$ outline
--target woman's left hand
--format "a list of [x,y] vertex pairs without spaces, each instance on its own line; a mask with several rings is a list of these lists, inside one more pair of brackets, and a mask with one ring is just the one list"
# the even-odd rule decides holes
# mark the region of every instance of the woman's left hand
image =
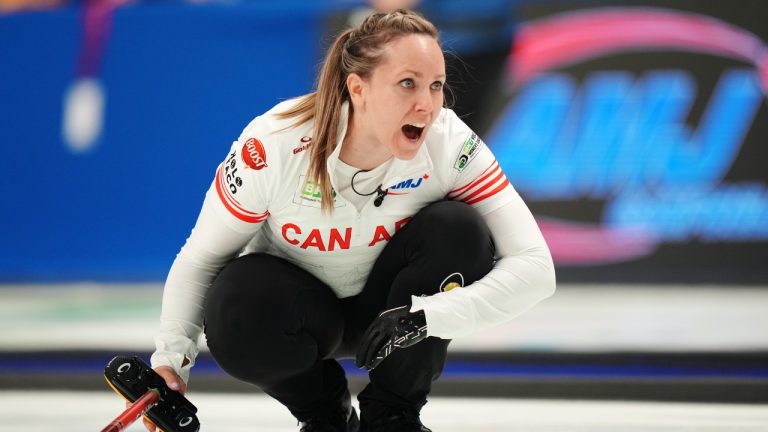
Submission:
[[356,356],[356,364],[358,368],[364,368],[371,370],[378,366],[382,361],[396,349],[409,347],[421,341],[427,337],[427,329],[426,318],[423,310],[415,312],[409,312],[410,306],[402,306],[381,313],[371,324],[363,335]]

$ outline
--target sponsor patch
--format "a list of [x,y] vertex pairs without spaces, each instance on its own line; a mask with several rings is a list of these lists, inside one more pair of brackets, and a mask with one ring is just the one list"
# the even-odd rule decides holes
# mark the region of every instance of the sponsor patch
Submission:
[[440,292],[447,292],[452,290],[456,288],[464,287],[464,279],[462,274],[457,272],[458,273],[453,273],[446,277],[441,283],[439,288]]
[[300,140],[302,144],[301,146],[293,149],[292,152],[294,155],[304,151],[305,150],[306,150],[311,146],[311,142],[312,138],[308,136],[304,136]]
[[422,177],[410,178],[397,184],[393,185],[388,188],[391,190],[402,190],[401,192],[397,193],[391,191],[389,192],[396,195],[406,193],[411,189],[415,189],[421,186],[423,181],[427,180],[429,177],[428,173],[425,173]]
[[[300,175],[298,184],[295,193],[294,191],[293,203],[295,204],[307,206],[315,208],[321,208],[321,191],[319,185],[315,185],[312,181],[305,181],[305,175]],[[334,207],[337,208],[346,206],[344,202],[336,199],[336,194],[335,190],[331,190],[334,198]]]
[[223,180],[232,195],[236,195],[240,187],[242,187],[243,183],[242,179],[238,170],[236,157],[236,153],[233,151],[228,157],[222,166],[223,168]]
[[243,162],[249,167],[255,170],[260,170],[267,167],[267,162],[266,153],[263,144],[257,138],[249,138],[244,144],[241,151]]
[[461,173],[479,152],[483,145],[483,141],[478,137],[476,133],[471,132],[470,136],[466,139],[454,164],[454,168]]

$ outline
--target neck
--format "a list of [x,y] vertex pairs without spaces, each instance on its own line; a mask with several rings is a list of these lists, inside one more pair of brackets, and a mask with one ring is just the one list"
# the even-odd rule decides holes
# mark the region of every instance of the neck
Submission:
[[342,147],[338,157],[348,165],[365,170],[371,170],[392,158],[392,156],[387,146],[377,142],[373,137],[357,133],[352,119],[350,119],[346,134],[342,143]]

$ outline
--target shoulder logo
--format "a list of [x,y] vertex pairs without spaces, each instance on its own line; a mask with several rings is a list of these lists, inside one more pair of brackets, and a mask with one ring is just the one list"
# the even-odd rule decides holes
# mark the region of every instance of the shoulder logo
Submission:
[[249,167],[255,170],[260,170],[267,167],[266,153],[262,143],[257,138],[250,138],[244,144],[241,152],[244,163]]
[[293,149],[292,152],[294,155],[299,153],[307,149],[311,146],[311,142],[312,138],[308,136],[303,136],[300,141],[301,142],[301,146]]
[[238,188],[242,187],[243,183],[242,179],[237,172],[238,170],[236,162],[236,152],[233,151],[226,160],[223,165],[225,178],[224,178],[225,182],[232,194],[237,194]]
[[462,146],[461,150],[454,164],[454,168],[460,172],[462,172],[466,167],[474,158],[482,147],[484,142],[478,137],[476,133],[472,132]]

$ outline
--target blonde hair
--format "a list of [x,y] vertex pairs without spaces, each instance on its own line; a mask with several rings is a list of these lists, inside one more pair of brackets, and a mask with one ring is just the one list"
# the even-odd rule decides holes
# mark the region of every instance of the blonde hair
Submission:
[[310,163],[306,179],[320,189],[322,210],[327,213],[333,211],[333,194],[327,169],[326,161],[337,145],[343,103],[349,100],[349,95],[346,85],[346,78],[353,73],[366,80],[382,60],[383,45],[398,37],[413,34],[419,34],[431,36],[440,44],[439,34],[434,25],[416,12],[400,9],[389,13],[376,13],[369,16],[356,28],[347,29],[338,35],[327,53],[317,80],[315,91],[299,98],[299,102],[292,108],[277,114],[281,118],[298,118],[291,126],[296,126],[315,119],[310,157]]

